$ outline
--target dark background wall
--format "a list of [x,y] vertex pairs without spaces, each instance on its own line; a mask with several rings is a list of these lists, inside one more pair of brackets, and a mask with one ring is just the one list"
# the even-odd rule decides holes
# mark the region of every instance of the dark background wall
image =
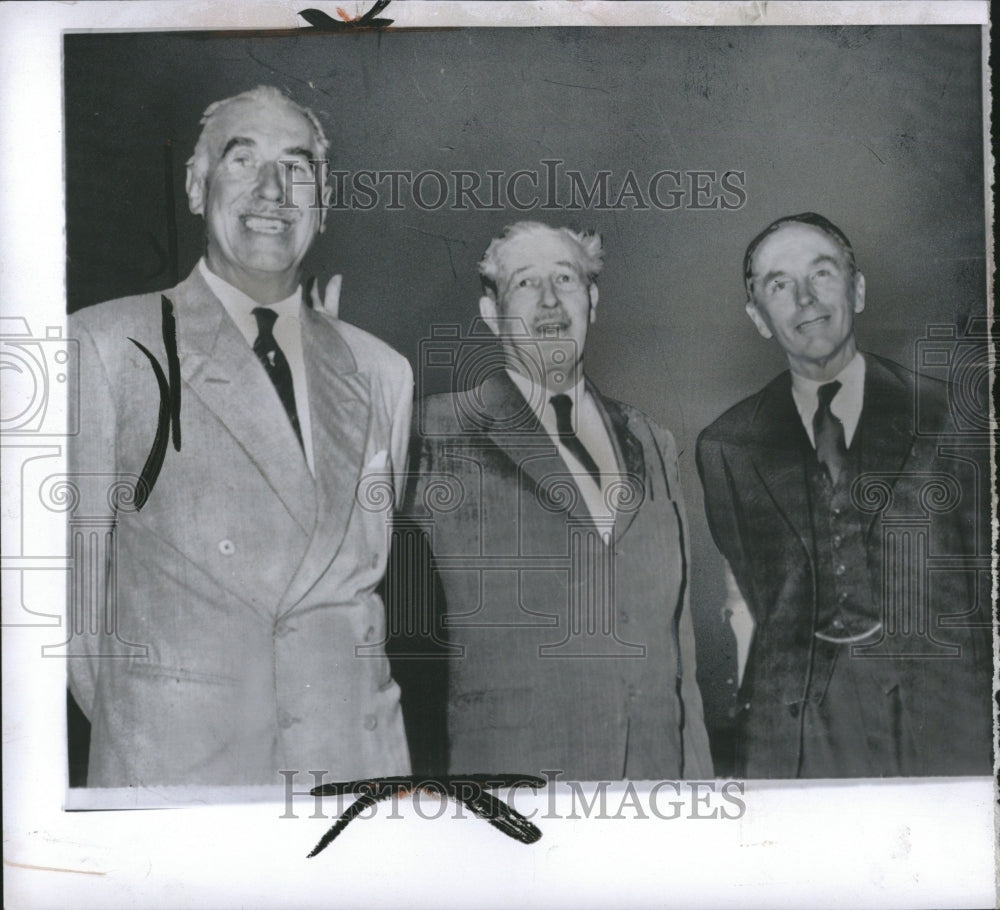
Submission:
[[724,767],[733,642],[720,617],[722,565],[707,530],[693,457],[696,434],[729,405],[759,388],[785,365],[778,349],[759,338],[744,314],[739,262],[748,239],[776,216],[804,210],[821,211],[851,237],[868,283],[868,308],[858,323],[861,347],[912,365],[915,341],[929,324],[958,324],[986,310],[980,30],[972,27],[798,27],[794,28],[492,29],[332,35],[80,34],[65,38],[65,124],[69,309],[172,284],[170,222],[176,222],[178,272],[184,277],[201,253],[202,224],[186,210],[183,166],[195,143],[206,104],[264,82],[279,86],[316,112],[328,131],[334,169],[473,171],[543,171],[542,159],[560,159],[591,183],[599,170],[610,170],[613,196],[631,169],[642,187],[660,169],[743,172],[746,202],[735,211],[689,209],[541,211],[422,211],[404,191],[402,210],[337,211],[307,261],[307,271],[344,274],[341,316],[383,338],[409,357],[420,380],[419,344],[434,324],[469,324],[479,293],[475,264],[490,238],[521,216],[602,231],[607,249],[597,327],[587,348],[587,370],[603,391],[639,406],[677,436],[694,552],[692,592],[707,717]]

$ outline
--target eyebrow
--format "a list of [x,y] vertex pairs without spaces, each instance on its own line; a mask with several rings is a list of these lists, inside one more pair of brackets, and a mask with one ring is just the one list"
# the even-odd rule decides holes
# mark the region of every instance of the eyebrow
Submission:
[[[823,254],[816,257],[809,263],[810,268],[822,263],[829,263],[835,266],[839,269],[841,265],[835,257]],[[784,269],[771,270],[758,280],[765,285],[775,278],[788,274]]]
[[[221,157],[225,157],[232,148],[237,147],[252,147],[256,146],[256,141],[248,137],[237,136],[230,139],[226,144],[223,150]],[[311,161],[313,154],[312,150],[300,146],[288,147],[282,151],[282,156],[297,156]]]
[[[535,267],[534,265],[526,265],[513,270],[507,278],[512,279],[520,273]],[[564,260],[557,260],[553,265],[565,267],[579,270],[577,265],[570,261]]]
[[226,144],[223,150],[221,157],[225,157],[232,148],[246,146],[255,146],[256,142],[252,138],[236,136],[230,139]]

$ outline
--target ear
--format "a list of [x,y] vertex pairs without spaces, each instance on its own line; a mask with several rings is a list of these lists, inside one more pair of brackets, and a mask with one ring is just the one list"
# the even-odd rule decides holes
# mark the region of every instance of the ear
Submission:
[[479,311],[481,316],[493,333],[499,336],[499,325],[498,312],[495,300],[490,296],[484,293],[479,300]]
[[865,308],[865,279],[863,274],[859,271],[855,273],[854,282],[854,314],[860,314]]
[[197,179],[194,173],[192,164],[189,163],[186,172],[186,182],[185,187],[189,203],[189,208],[192,213],[198,215],[204,215],[205,187],[205,181]]
[[588,291],[590,303],[589,310],[589,320],[592,324],[596,322],[596,310],[599,297],[599,293],[597,285],[592,282],[589,286]]
[[772,339],[773,335],[765,319],[758,309],[752,299],[748,299],[745,309],[761,336],[766,339]]
[[322,207],[318,231],[322,234],[325,230],[325,224],[328,213],[333,190],[332,186],[326,181],[327,169],[327,163],[324,161],[322,165],[322,182],[321,203]]

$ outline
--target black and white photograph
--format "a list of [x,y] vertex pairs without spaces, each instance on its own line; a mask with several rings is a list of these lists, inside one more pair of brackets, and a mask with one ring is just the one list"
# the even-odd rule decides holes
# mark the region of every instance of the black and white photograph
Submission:
[[[34,670],[4,674],[5,826],[18,879],[11,906],[59,906],[63,875],[83,881],[83,906],[349,905],[366,899],[364,874],[337,896],[321,889],[371,866],[370,906],[559,905],[685,906],[820,905],[992,906],[995,677],[989,109],[985,4],[850,4],[703,4],[503,4],[374,3],[238,18],[229,4],[203,18],[153,3],[106,23],[96,3],[17,39],[23,65],[34,33],[55,64],[35,140],[28,105],[5,102],[2,160],[10,182],[27,160],[19,145],[44,145],[60,179],[20,203],[48,225],[37,243],[4,249],[5,663]],[[30,835],[32,756],[42,754],[61,834]],[[599,868],[619,858],[635,887],[616,889]],[[432,874],[473,870],[444,895]],[[16,208],[0,211],[4,235],[20,234]],[[186,837],[199,868],[184,873]]]

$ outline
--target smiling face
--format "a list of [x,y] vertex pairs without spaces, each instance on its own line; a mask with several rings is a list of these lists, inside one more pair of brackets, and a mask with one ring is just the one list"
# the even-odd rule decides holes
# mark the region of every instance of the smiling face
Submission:
[[836,240],[817,227],[793,222],[778,228],[762,242],[753,255],[750,299],[746,305],[746,311],[763,337],[776,339],[784,351],[793,372],[820,381],[832,379],[855,356],[854,316],[865,308],[864,276],[851,268],[846,252]]
[[[205,216],[207,235],[206,260],[210,270],[260,303],[273,303],[290,295],[298,284],[300,264],[321,227],[325,193],[317,190],[312,160],[318,158],[316,137],[310,121],[290,104],[279,100],[253,98],[236,100],[220,109],[209,124],[207,172],[203,181],[189,168],[187,187],[191,212]],[[285,198],[286,182],[295,184],[290,200]]]
[[582,377],[582,362],[589,324],[596,319],[597,287],[588,281],[581,260],[581,251],[572,238],[547,228],[510,238],[499,253],[501,267],[497,282],[497,297],[485,295],[480,299],[480,312],[489,326],[500,338],[509,365],[556,392],[571,388]]

